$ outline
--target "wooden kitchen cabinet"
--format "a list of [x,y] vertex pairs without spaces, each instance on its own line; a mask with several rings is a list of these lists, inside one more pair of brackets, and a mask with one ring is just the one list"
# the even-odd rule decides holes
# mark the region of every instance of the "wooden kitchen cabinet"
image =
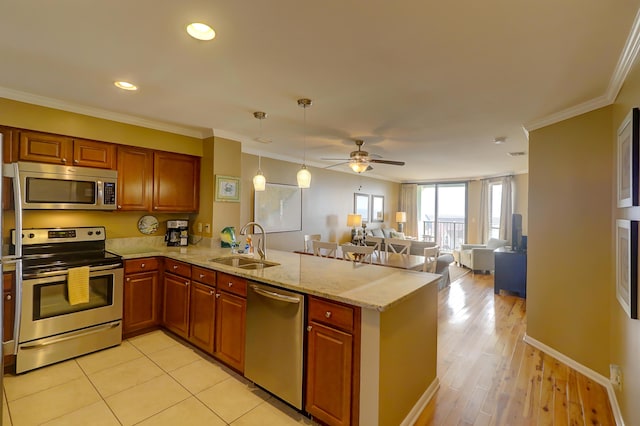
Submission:
[[[17,159],[16,151],[17,147],[17,131],[11,128],[0,126],[0,133],[2,136],[2,148],[3,152],[2,155],[3,163],[11,163]],[[2,208],[4,210],[11,210],[14,208],[13,199],[13,187],[11,178],[6,177],[2,177],[3,181]]]
[[215,320],[216,330],[214,355],[228,365],[240,372],[244,371],[245,334],[246,322],[246,279],[219,272],[217,278],[217,291],[216,295]]
[[124,292],[123,301],[123,335],[126,337],[145,330],[157,327],[160,323],[160,299],[159,262],[157,258],[144,258],[140,259],[125,260]]
[[153,157],[153,211],[164,212],[194,212],[198,210],[199,202],[200,158],[188,155],[156,151]]
[[104,142],[73,138],[65,136],[24,130],[20,131],[18,156],[19,160],[46,163],[110,169],[115,169],[116,145]]
[[189,332],[189,313],[191,277],[191,266],[187,264],[170,259],[165,259],[164,264],[164,271],[163,284],[164,288],[163,309],[163,323],[165,327],[187,340]]
[[359,338],[360,308],[314,297],[309,297],[307,331],[308,329],[306,378],[307,382],[305,410],[310,414],[327,425],[350,425],[358,423],[359,365]]
[[117,150],[117,169],[118,173],[117,194],[117,206],[118,210],[127,211],[151,211],[152,205],[153,183],[153,151],[141,148],[126,146],[119,146]]
[[187,212],[194,212],[198,210],[199,192],[199,174],[200,158],[194,156],[149,150],[142,148],[120,146],[117,151],[118,155],[117,169],[118,173],[118,210],[125,211]]
[[[3,342],[11,341],[14,337],[15,311],[15,276],[14,272],[5,272],[3,275],[3,310]],[[4,356],[4,360],[5,372],[10,371],[15,363],[15,355],[12,354]]]
[[215,334],[216,276],[216,272],[208,269],[192,266],[192,283],[190,291],[189,339],[190,342],[209,353],[213,354],[214,350],[215,342],[214,338]]

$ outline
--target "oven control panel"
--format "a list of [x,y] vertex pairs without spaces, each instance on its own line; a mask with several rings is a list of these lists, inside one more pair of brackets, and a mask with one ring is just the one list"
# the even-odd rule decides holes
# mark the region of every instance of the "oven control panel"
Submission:
[[[106,238],[105,228],[101,226],[97,227],[58,228],[45,228],[23,229],[22,236],[22,245],[28,245],[55,243],[76,242],[99,241],[104,241]],[[11,230],[11,243],[15,245],[15,230]]]

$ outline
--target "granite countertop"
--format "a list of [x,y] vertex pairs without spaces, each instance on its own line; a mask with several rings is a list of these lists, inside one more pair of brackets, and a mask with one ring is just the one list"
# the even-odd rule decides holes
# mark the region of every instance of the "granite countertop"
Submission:
[[[157,245],[139,245],[123,242],[113,242],[107,246],[109,251],[121,255],[125,259],[155,256],[162,256],[256,281],[307,294],[319,296],[369,309],[383,311],[400,302],[425,285],[434,284],[441,275],[367,264],[357,264],[352,262],[268,249],[266,260],[280,265],[257,270],[247,270],[212,262],[211,259],[231,255],[231,249],[201,247],[197,246],[179,247],[169,247]],[[251,258],[255,255],[243,255]]]

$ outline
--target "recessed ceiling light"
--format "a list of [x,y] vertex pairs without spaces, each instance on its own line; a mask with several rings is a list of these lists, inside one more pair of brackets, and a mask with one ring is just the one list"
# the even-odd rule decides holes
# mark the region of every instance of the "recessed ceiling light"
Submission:
[[206,41],[211,40],[215,37],[216,33],[211,27],[206,24],[202,23],[192,23],[187,26],[187,31],[189,35],[196,39]]
[[504,144],[506,141],[506,137],[496,137],[493,142],[495,143],[493,144]]
[[526,156],[526,152],[522,151],[517,151],[519,152],[510,152],[506,154],[510,156],[512,157]]
[[121,89],[130,91],[134,91],[138,90],[137,86],[131,83],[124,81],[115,81],[114,84],[117,87]]

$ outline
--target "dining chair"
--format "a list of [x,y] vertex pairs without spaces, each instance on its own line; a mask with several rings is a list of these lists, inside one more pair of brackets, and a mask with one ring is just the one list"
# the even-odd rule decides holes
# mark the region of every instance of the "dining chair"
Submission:
[[304,252],[307,253],[312,251],[312,247],[310,246],[310,242],[313,241],[317,241],[321,240],[321,234],[305,234],[304,237]]
[[410,254],[410,249],[412,242],[411,240],[408,240],[396,238],[385,238],[385,250],[388,254],[390,252],[399,254],[408,255]]
[[344,260],[351,260],[355,263],[363,263],[367,262],[371,264],[372,262],[372,255],[374,251],[374,246],[360,246],[349,244],[345,244],[341,246]]
[[316,256],[329,258],[330,257],[336,258],[337,253],[338,243],[336,242],[327,242],[315,240],[312,240],[313,254]]
[[[367,236],[366,240],[367,244],[368,245],[374,247],[374,254],[375,252],[378,257],[380,257],[380,253],[382,245],[383,241],[384,243],[384,238],[382,237]],[[373,243],[374,244],[369,244],[369,243]]]
[[439,246],[430,247],[424,248],[424,252],[425,262],[423,265],[423,271],[426,272],[435,273],[437,264],[437,260],[439,255]]

